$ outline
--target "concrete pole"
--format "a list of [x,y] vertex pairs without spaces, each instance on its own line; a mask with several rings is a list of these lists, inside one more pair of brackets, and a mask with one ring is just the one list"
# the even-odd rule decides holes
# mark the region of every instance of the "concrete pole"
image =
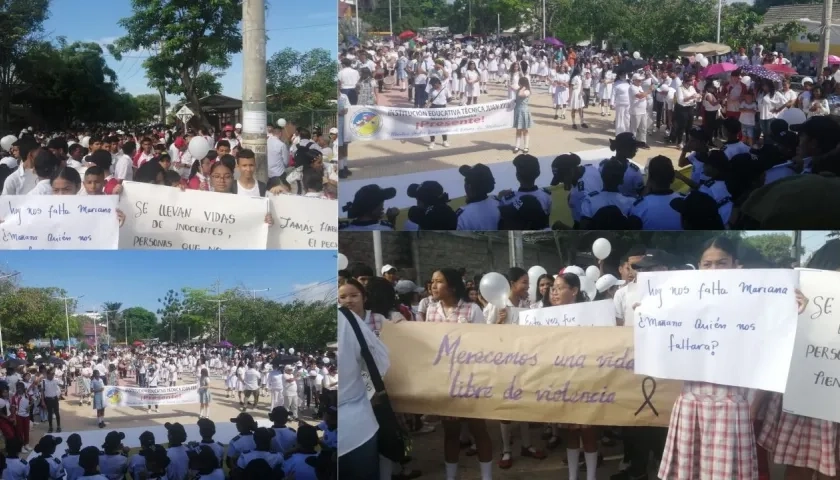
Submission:
[[[166,125],[166,103],[165,90],[162,85],[159,89],[160,103],[159,107],[160,123]],[[185,128],[186,130],[186,125]]]
[[265,0],[243,0],[243,88],[242,99],[243,103],[242,134],[242,146],[253,151],[256,159],[256,177],[259,181],[268,182],[267,155],[267,139],[266,134],[267,120],[266,97],[266,42],[265,19]]
[[381,272],[381,270],[384,265],[382,246],[382,240],[381,231],[376,231],[372,231],[373,246],[374,254],[375,272]]
[[820,55],[819,74],[822,74],[823,68],[828,67],[828,57],[830,49],[830,37],[833,12],[833,0],[824,0],[824,5],[823,16],[821,24],[820,51]]
[[717,28],[716,43],[720,43],[721,24],[721,20],[722,8],[723,0],[718,0],[717,19]]
[[509,258],[509,263],[510,267],[524,267],[524,249],[522,233],[521,231],[509,231],[508,234]]

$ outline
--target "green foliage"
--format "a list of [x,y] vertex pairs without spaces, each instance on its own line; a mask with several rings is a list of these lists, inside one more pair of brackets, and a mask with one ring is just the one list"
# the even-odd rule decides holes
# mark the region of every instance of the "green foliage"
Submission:
[[[160,98],[159,94],[142,94],[135,97],[134,98],[137,104],[138,112],[137,120],[146,121],[151,121],[154,117],[160,113]],[[169,106],[167,101],[166,107]]]
[[[757,249],[765,259],[777,265],[785,265],[790,266],[793,262],[793,239],[792,235],[780,233],[769,233],[765,234],[746,237],[742,240],[747,244]],[[799,253],[804,255],[804,249]]]
[[157,318],[154,313],[141,307],[131,307],[121,312],[120,317],[123,323],[117,335],[117,330],[114,330],[113,336],[121,342],[125,342],[126,334],[126,327],[128,330],[128,343],[131,344],[135,341],[147,339],[156,337],[158,330],[158,325]]
[[[65,291],[55,288],[42,288],[24,287],[0,296],[0,320],[3,330],[4,344],[23,344],[35,338],[66,338],[66,321],[64,301],[55,298],[65,295]],[[81,332],[78,322],[72,322],[70,336],[76,336]],[[68,310],[72,312],[75,308],[74,301],[68,301]]]
[[5,130],[8,126],[11,100],[25,82],[20,75],[23,60],[27,57],[30,51],[41,43],[41,36],[43,32],[43,24],[49,15],[49,0],[0,0],[0,58],[0,130]]
[[[312,122],[310,111],[315,110],[335,110],[337,65],[328,50],[318,48],[303,53],[287,48],[274,54],[267,62],[267,90],[269,111],[283,111],[287,118],[303,125],[308,125]],[[290,107],[301,114],[300,118],[288,114]],[[314,123],[319,123],[324,120],[317,119]]]

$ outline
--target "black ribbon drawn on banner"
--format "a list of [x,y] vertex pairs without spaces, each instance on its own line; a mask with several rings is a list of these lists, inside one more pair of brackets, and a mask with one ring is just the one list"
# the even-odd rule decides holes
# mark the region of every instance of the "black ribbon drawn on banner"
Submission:
[[[642,404],[637,410],[633,416],[638,416],[646,406],[649,406],[654,415],[658,417],[659,416],[658,412],[655,407],[651,401],[656,390],[656,381],[653,377],[647,376],[643,379],[642,386],[642,393],[644,398],[644,402]],[[647,389],[649,380],[652,385],[649,393]]]

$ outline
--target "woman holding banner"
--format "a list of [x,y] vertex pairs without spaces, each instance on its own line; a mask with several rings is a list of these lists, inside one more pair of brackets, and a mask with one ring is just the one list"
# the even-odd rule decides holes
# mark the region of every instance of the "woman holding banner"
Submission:
[[[673,407],[665,446],[658,476],[663,480],[728,479],[760,480],[760,471],[753,420],[763,400],[763,391],[757,391],[754,400],[749,401],[749,390],[745,388],[702,382],[686,381]],[[725,237],[718,237],[710,240],[703,247],[698,268],[703,270],[740,268],[735,242]],[[798,290],[796,296],[800,314],[804,310],[807,300]]]
[[[758,439],[759,445],[768,451],[774,463],[785,465],[785,480],[811,480],[817,472],[819,478],[834,477],[838,474],[838,460],[837,455],[840,438],[838,424],[830,421],[787,413],[782,410],[782,394],[774,394],[769,403],[764,421]],[[815,252],[806,268],[833,271],[840,271],[840,239],[833,239]]]

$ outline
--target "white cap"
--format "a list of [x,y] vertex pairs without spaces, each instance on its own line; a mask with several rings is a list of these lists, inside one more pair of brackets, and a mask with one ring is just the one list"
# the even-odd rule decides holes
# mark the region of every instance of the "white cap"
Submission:
[[329,134],[338,134],[338,129],[335,127],[333,127],[329,129]]
[[242,125],[241,123],[237,123],[235,126],[235,129],[242,129]]
[[282,128],[286,126],[286,120],[281,118],[282,119],[278,119],[277,123],[278,127]]
[[813,84],[814,82],[812,78],[808,77],[805,77],[801,80],[801,84],[809,83]]
[[13,135],[8,135],[0,139],[0,149],[7,152],[11,151],[12,145],[19,139]]
[[642,81],[644,80],[644,76],[639,74],[634,74],[632,78],[633,81]]
[[422,288],[417,286],[413,281],[409,280],[399,280],[395,286],[395,290],[397,294],[401,295],[413,292],[416,293],[421,293],[425,290]]
[[614,286],[623,286],[626,282],[622,280],[618,280],[615,276],[611,274],[607,274],[602,276],[597,280],[595,285],[598,292],[604,292],[613,287]]
[[301,367],[303,366],[303,363],[300,361],[299,360],[296,364],[296,366]]
[[381,270],[381,274],[385,275],[384,274],[392,270],[396,270],[396,268],[389,264],[387,264],[383,266]]
[[778,52],[774,51],[770,53],[772,54],[770,55],[777,56],[778,54]]

